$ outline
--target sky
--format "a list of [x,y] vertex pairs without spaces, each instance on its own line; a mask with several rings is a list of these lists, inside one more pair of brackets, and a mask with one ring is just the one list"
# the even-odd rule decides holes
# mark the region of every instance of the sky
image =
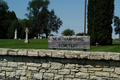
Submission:
[[[69,28],[70,29],[75,31],[75,34],[84,32],[84,10],[85,0],[50,0],[50,3],[48,7],[48,8],[50,12],[53,8],[55,12],[55,13],[57,16],[58,17],[62,20],[63,24],[58,31],[58,34],[54,33],[51,34],[62,36],[61,35],[62,31],[64,31],[64,30]],[[28,3],[28,2],[33,0],[3,0],[8,3],[9,9],[10,11],[14,11],[16,14],[17,18],[21,19],[28,18],[24,15],[30,11],[27,11]],[[120,1],[120,0],[115,0],[115,8],[114,15],[120,17],[120,8],[119,10],[120,4],[119,5]],[[113,30],[112,37],[114,40],[117,36],[117,34],[116,36],[114,30],[114,26],[112,23]],[[87,27],[87,24],[86,25]],[[87,33],[87,30],[86,31]]]

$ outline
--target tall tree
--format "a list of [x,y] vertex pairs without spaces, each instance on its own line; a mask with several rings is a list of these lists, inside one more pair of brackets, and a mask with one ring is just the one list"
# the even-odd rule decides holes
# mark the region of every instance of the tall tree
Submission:
[[39,21],[41,29],[42,29],[42,32],[46,34],[46,39],[48,36],[48,34],[49,36],[51,32],[55,32],[58,33],[58,31],[61,25],[62,25],[62,21],[59,19],[61,18],[59,18],[55,15],[54,10],[48,11],[47,7],[43,7],[39,15],[38,21]]
[[7,28],[2,24],[4,23],[6,19],[5,15],[9,7],[8,6],[6,2],[2,0],[0,0],[0,38],[6,38]]
[[115,29],[115,34],[119,34],[119,39],[120,37],[120,18],[116,16],[114,16],[114,24],[115,28],[114,31]]
[[111,27],[113,17],[114,15],[114,0],[89,0],[88,3],[88,17],[87,15],[88,21],[88,33],[91,37],[91,44],[93,45],[97,42],[99,42],[101,46],[102,45],[108,45],[112,44],[112,25]]
[[33,0],[29,2],[29,7],[28,5],[27,9],[29,12],[30,13],[25,15],[29,18],[27,19],[31,20],[33,22],[34,30],[33,34],[35,35],[33,36],[37,36],[37,35],[41,30],[40,26],[37,20],[38,16],[38,15],[40,12],[42,8],[43,7],[47,7],[49,3],[49,0]]

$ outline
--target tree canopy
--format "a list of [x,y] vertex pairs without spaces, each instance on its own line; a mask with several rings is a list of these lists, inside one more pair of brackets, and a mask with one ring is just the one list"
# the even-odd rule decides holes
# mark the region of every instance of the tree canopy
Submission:
[[62,35],[67,36],[71,36],[75,35],[75,34],[74,30],[68,29],[64,30],[62,33]]
[[9,8],[6,2],[2,0],[0,0],[0,39],[8,38],[12,39],[11,38],[13,39],[14,37],[14,33],[15,29],[18,29],[19,31],[19,35],[21,33],[20,30],[21,27],[16,16],[15,12],[13,10],[12,12],[8,10]]
[[119,39],[120,37],[120,18],[116,16],[114,16],[114,24],[115,28],[114,31],[115,29],[115,34],[119,34]]
[[88,21],[88,33],[91,37],[91,44],[94,45],[95,45],[96,42],[99,42],[101,46],[102,45],[108,45],[112,44],[112,25],[111,27],[113,17],[114,15],[114,0],[88,0],[88,13],[87,17]]
[[48,6],[50,2],[49,0],[33,0],[29,2],[29,7],[28,5],[27,9],[29,12],[30,13],[25,15],[27,16],[29,20],[33,22],[33,32],[35,37],[38,33],[42,34],[46,34],[46,39],[48,35],[52,32],[56,32],[57,33],[61,25],[62,25],[62,21],[59,19],[61,18],[59,18],[55,15],[54,10],[49,11],[48,8]]

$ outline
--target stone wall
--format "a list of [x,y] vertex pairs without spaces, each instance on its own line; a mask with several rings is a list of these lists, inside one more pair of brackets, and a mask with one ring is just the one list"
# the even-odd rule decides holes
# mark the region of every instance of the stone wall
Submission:
[[92,52],[74,51],[67,51],[49,50],[39,50],[17,49],[0,49],[0,79],[3,80],[120,80],[120,54],[118,53],[100,52]]

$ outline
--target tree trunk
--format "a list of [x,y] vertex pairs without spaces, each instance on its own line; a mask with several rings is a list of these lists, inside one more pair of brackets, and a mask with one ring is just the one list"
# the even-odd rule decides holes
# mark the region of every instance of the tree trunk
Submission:
[[120,31],[119,33],[119,40],[120,38]]
[[48,39],[48,33],[46,33],[46,39]]

